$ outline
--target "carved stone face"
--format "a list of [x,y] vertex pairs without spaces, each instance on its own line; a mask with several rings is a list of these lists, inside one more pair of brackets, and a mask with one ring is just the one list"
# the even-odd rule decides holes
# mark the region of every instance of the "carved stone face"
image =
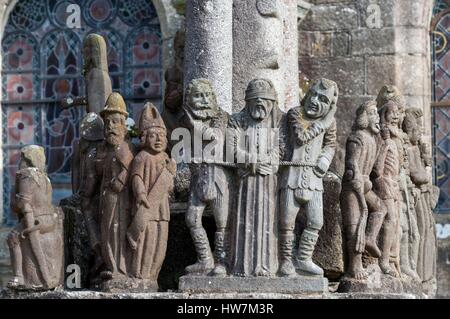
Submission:
[[411,144],[416,145],[418,144],[422,137],[423,131],[423,129],[419,119],[414,118],[411,116],[405,118],[404,129],[408,136],[411,143]]
[[155,128],[151,128],[146,131],[146,133],[141,136],[141,142],[142,146],[151,151],[155,153],[159,153],[165,151],[167,147],[167,135],[166,131],[162,128],[156,127]]
[[381,124],[381,126],[388,128],[392,136],[398,136],[400,114],[397,103],[389,103],[385,105],[385,109],[382,113]]
[[188,105],[194,117],[201,120],[205,120],[212,117],[217,108],[216,104],[214,100],[214,94],[211,87],[204,83],[199,83],[192,88],[188,97]]
[[380,132],[380,118],[377,109],[376,105],[375,104],[371,106],[366,110],[368,121],[368,128],[372,133],[377,134]]
[[246,101],[246,107],[247,107],[252,118],[257,121],[261,121],[265,119],[269,116],[272,111],[274,102],[271,100],[259,97],[254,99],[250,99]]
[[332,102],[334,95],[333,89],[325,90],[321,90],[319,87],[315,86],[308,91],[304,107],[305,109],[306,116],[312,119],[317,119],[322,117],[326,115],[330,110]]
[[125,139],[127,132],[126,124],[125,122],[125,118],[122,114],[116,113],[110,113],[105,116],[105,138],[107,143],[111,145],[116,146],[120,145]]

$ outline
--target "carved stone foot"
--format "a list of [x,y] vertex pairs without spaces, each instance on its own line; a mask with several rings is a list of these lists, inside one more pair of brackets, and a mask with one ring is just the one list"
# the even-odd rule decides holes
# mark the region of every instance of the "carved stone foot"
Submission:
[[214,266],[214,262],[213,258],[208,258],[208,259],[196,261],[198,262],[194,264],[186,267],[185,270],[186,274],[207,274],[213,270]]
[[224,277],[227,275],[227,271],[225,266],[221,264],[217,264],[214,268],[210,273],[211,276]]
[[364,280],[368,278],[368,273],[362,267],[361,269],[353,270],[348,272],[348,277],[353,278],[357,280]]
[[416,272],[410,268],[404,267],[401,268],[401,273],[413,279],[414,280],[421,281],[420,277],[418,276],[417,272]]
[[384,274],[389,275],[393,277],[397,277],[397,272],[393,269],[389,263],[381,263],[379,264],[380,268]]
[[376,241],[371,240],[367,240],[365,248],[366,250],[372,257],[379,258],[381,257],[381,252],[375,242]]
[[308,259],[309,260],[298,260],[298,263],[297,268],[300,272],[305,274],[308,275],[312,275],[323,276],[324,272],[322,268],[315,264],[312,260]]
[[24,287],[24,281],[23,277],[19,277],[17,276],[13,278],[7,283],[7,287],[11,289],[20,289]]
[[296,270],[292,262],[287,260],[286,261],[282,261],[281,265],[280,265],[278,273],[280,277],[293,277],[297,275]]

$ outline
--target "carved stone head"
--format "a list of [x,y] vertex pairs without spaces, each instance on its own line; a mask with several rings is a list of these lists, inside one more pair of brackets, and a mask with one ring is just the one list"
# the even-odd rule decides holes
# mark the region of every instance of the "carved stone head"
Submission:
[[194,119],[204,121],[212,118],[216,116],[218,112],[218,108],[216,95],[214,91],[210,82],[206,79],[201,78],[192,80],[187,86],[185,94],[185,110],[191,114]]
[[401,127],[405,114],[405,108],[406,104],[405,100],[400,91],[396,86],[392,85],[386,85],[381,88],[376,100],[379,111],[384,105],[390,101],[394,102],[397,106],[399,111],[399,127]]
[[159,112],[155,106],[151,103],[147,103],[144,107],[139,120],[139,128],[140,132],[141,146],[146,149],[152,153],[159,153],[165,151],[168,143],[167,138],[167,134],[166,127],[162,118]]
[[373,134],[378,134],[380,130],[380,119],[377,108],[377,105],[375,101],[369,101],[364,103],[359,106],[356,112],[356,118],[354,128],[354,130],[369,130]]
[[21,148],[21,159],[19,165],[19,169],[30,168],[37,168],[39,171],[44,172],[46,171],[45,165],[45,161],[46,161],[44,148],[40,146],[34,145],[29,145]]
[[418,145],[422,137],[423,133],[423,129],[421,119],[422,121],[423,114],[422,110],[418,108],[410,108],[405,111],[405,118],[402,125],[403,131],[407,133],[407,134],[412,145]]
[[380,117],[380,122],[382,131],[384,131],[383,134],[389,133],[394,136],[398,136],[398,130],[399,126],[400,114],[398,104],[392,101],[389,101],[383,106],[379,109]]
[[104,124],[102,119],[97,113],[91,112],[84,116],[80,124],[80,137],[85,140],[90,141],[99,141],[104,139]]
[[277,96],[274,85],[270,80],[264,79],[253,79],[248,85],[245,95],[246,107],[250,115],[254,120],[261,121],[269,117],[277,102]]
[[84,40],[83,45],[83,56],[84,60],[83,73],[84,76],[87,76],[92,69],[97,68],[102,70],[108,73],[107,52],[107,46],[104,38],[100,35],[92,33],[87,36]]
[[106,102],[105,107],[100,113],[104,121],[104,132],[105,138],[107,143],[111,145],[116,146],[120,145],[125,139],[128,133],[126,123],[126,119],[128,115],[125,102],[123,98],[119,93],[113,92],[108,98]]
[[338,89],[337,84],[333,81],[324,78],[320,78],[322,79],[315,80],[306,94],[301,104],[304,109],[306,117],[313,119],[318,119],[324,117],[332,109],[336,107],[338,96]]

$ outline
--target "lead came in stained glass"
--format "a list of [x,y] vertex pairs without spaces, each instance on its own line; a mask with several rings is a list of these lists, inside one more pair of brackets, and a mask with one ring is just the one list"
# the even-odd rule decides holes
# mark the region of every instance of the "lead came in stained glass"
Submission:
[[434,146],[433,150],[434,160],[434,179],[436,184],[440,189],[440,196],[436,212],[441,213],[450,213],[450,111],[450,52],[448,49],[450,41],[450,13],[448,0],[437,0],[435,6],[434,13],[438,20],[432,34],[432,44],[433,52],[432,56],[433,64],[432,69],[433,91],[433,101],[439,104],[433,108],[433,118],[434,122],[433,137]]
[[[8,210],[15,173],[20,155],[20,145],[35,143],[43,145],[46,151],[48,172],[53,185],[55,203],[70,193],[70,162],[73,146],[79,138],[78,124],[85,111],[81,107],[63,111],[57,102],[67,96],[81,96],[85,94],[82,72],[83,63],[81,55],[83,39],[87,35],[94,32],[105,36],[108,47],[109,70],[114,90],[122,92],[130,109],[130,114],[138,113],[148,99],[156,105],[161,105],[162,69],[161,44],[161,34],[156,11],[151,0],[19,0],[12,11],[5,29],[2,45],[2,76],[3,100],[2,104],[3,124],[4,198],[5,216],[7,225],[15,222]],[[81,9],[81,28],[69,29],[66,24],[69,14],[66,7],[71,4],[78,4]]]

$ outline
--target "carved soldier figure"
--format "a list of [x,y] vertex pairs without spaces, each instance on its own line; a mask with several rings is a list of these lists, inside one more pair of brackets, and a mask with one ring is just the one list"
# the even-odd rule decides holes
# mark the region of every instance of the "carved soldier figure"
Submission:
[[112,92],[112,86],[108,71],[107,50],[107,46],[104,38],[100,35],[92,33],[85,38],[83,44],[83,57],[84,59],[83,74],[85,81],[86,93],[86,97],[78,97],[74,99],[68,98],[62,101],[63,108],[67,108],[75,106],[87,106],[87,112],[94,112],[99,114],[103,108],[108,97]]
[[416,200],[415,208],[417,215],[418,228],[420,236],[420,241],[416,263],[417,265],[417,272],[422,282],[432,280],[435,276],[436,246],[436,239],[435,222],[432,213],[434,206],[431,199],[434,191],[433,187],[430,182],[430,177],[426,169],[426,163],[421,151],[422,129],[422,123],[423,111],[417,108],[411,108],[406,110],[406,115],[403,126],[404,131],[408,134],[409,142],[406,149],[408,153],[410,177],[415,186],[414,193]]
[[[398,238],[401,204],[400,197],[399,178],[401,163],[400,153],[397,144],[393,139],[399,137],[399,130],[398,126],[399,116],[399,110],[397,104],[389,100],[379,111],[380,117],[382,143],[379,152],[372,174],[372,178],[375,192],[383,201],[386,208],[384,215],[374,215],[369,228],[373,245],[369,251],[376,257],[379,257],[379,265],[381,270],[386,274],[396,276],[400,274],[399,254],[394,248],[399,247]],[[379,251],[375,241],[381,228],[380,234],[381,250]],[[394,263],[397,267],[395,271],[390,265],[391,256],[395,259]]]
[[184,57],[185,35],[184,30],[180,30],[175,34],[174,43],[174,64],[166,71],[165,76],[166,84],[164,96],[164,109],[162,113],[162,116],[165,122],[168,132],[168,136],[170,136],[172,131],[176,128],[180,126],[180,121],[183,116],[183,101],[184,79]]
[[9,288],[24,289],[52,289],[63,285],[64,275],[64,255],[62,219],[63,215],[60,209],[52,205],[52,188],[45,169],[45,155],[43,147],[34,145],[22,147],[19,169],[16,175],[15,190],[12,206],[13,210],[18,216],[19,223],[10,234],[7,241],[10,251],[14,277],[8,284]]
[[176,172],[176,164],[174,160],[170,159],[166,152],[167,144],[166,130],[165,125],[158,111],[154,105],[148,103],[144,107],[140,117],[139,124],[141,143],[141,150],[133,160],[130,172],[130,181],[134,197],[133,218],[127,232],[127,239],[133,251],[130,264],[132,276],[148,281],[145,286],[150,289],[157,291],[158,287],[157,280],[165,256],[167,245],[170,215],[169,200],[169,193],[173,188],[173,179]]
[[288,143],[292,148],[286,155],[288,161],[299,162],[299,166],[291,166],[283,171],[281,183],[280,208],[280,262],[279,275],[284,276],[291,276],[296,274],[292,258],[292,252],[294,236],[295,221],[301,207],[305,207],[307,218],[307,226],[302,235],[300,240],[297,257],[299,270],[309,275],[323,275],[323,270],[312,261],[312,255],[319,236],[318,234],[323,225],[323,184],[322,179],[328,170],[335,153],[336,145],[336,122],[334,118],[338,96],[338,88],[336,83],[324,78],[314,81],[302,102],[300,106],[292,109],[287,113],[288,137]]
[[279,160],[279,151],[278,134],[273,134],[275,130],[279,128],[281,117],[277,102],[277,95],[273,83],[265,79],[255,79],[250,82],[245,93],[246,106],[242,111],[236,114],[230,119],[229,126],[235,133],[235,139],[231,140],[239,167],[237,171],[238,185],[236,196],[236,213],[233,224],[231,243],[231,273],[237,276],[270,276],[275,274],[278,268],[277,237],[278,220],[277,205],[277,176]]
[[99,188],[100,190],[99,218],[100,230],[100,241],[102,257],[105,264],[105,269],[101,274],[102,279],[106,280],[113,279],[120,279],[128,274],[129,250],[127,246],[126,233],[130,222],[131,208],[131,194],[128,180],[130,166],[134,156],[134,149],[127,135],[126,119],[128,115],[125,102],[119,93],[112,93],[108,98],[104,109],[100,112],[105,124],[104,129],[105,143],[96,150],[95,164],[89,170],[83,197],[83,204],[86,208]]
[[[384,214],[384,206],[380,198],[374,193],[370,179],[370,175],[376,162],[377,150],[377,144],[380,130],[379,119],[376,102],[370,101],[359,106],[356,112],[356,118],[352,132],[346,142],[345,171],[343,178],[340,201],[348,255],[348,265],[346,271],[348,277],[360,280],[367,278],[367,274],[363,267],[362,260],[362,255],[366,249],[366,240],[373,248],[376,244],[376,238],[378,234],[371,225],[370,220],[381,218]],[[366,237],[366,226],[367,228],[367,238]]]
[[98,114],[91,112],[86,115],[82,120],[80,126],[80,140],[74,148],[72,162],[72,190],[76,198],[80,197],[80,202],[81,210],[84,216],[85,221],[89,237],[90,246],[94,254],[95,261],[90,274],[95,277],[99,274],[97,272],[103,261],[101,256],[99,217],[99,209],[100,191],[98,188],[92,191],[89,197],[89,201],[82,200],[85,195],[89,172],[95,171],[96,159],[97,150],[101,147],[104,142],[104,126],[102,118]]
[[[191,234],[196,250],[198,259],[195,264],[186,267],[186,273],[196,273],[216,275],[223,275],[227,273],[226,265],[227,253],[226,249],[228,237],[228,208],[229,196],[227,172],[224,167],[205,161],[205,155],[200,158],[194,158],[189,167],[192,173],[191,182],[191,189],[186,217],[186,222]],[[201,139],[213,139],[223,151],[225,131],[229,116],[219,108],[214,91],[209,81],[205,79],[194,79],[187,85],[184,109],[185,113],[184,118],[185,126],[191,130],[191,137]],[[211,208],[216,222],[215,245],[214,253],[215,263],[212,255],[210,245],[205,231],[202,225],[202,216],[207,205]]]

